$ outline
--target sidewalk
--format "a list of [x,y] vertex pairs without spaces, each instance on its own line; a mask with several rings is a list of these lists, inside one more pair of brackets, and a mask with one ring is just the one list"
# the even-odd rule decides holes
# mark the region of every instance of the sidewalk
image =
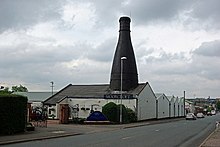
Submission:
[[220,147],[220,128],[217,128],[214,132],[210,134],[206,140],[204,140],[204,142],[199,146],[202,147]]
[[[42,140],[46,139],[63,137],[70,136],[85,134],[100,132],[106,131],[110,131],[129,128],[142,126],[155,124],[160,123],[167,123],[173,121],[178,121],[182,119],[180,118],[176,119],[155,120],[142,122],[128,124],[124,124],[120,125],[121,124],[113,125],[102,125],[94,125],[66,124],[59,124],[55,121],[49,121],[47,127],[35,127],[35,131],[25,132],[24,133],[7,136],[0,136],[0,145],[3,145],[15,143],[24,142],[36,140]],[[220,147],[220,129],[213,131],[213,133],[199,146],[202,147]]]

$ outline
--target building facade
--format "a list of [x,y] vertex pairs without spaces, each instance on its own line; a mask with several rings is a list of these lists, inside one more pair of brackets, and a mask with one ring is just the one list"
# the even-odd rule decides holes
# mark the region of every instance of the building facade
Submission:
[[131,40],[130,31],[130,25],[131,19],[128,17],[121,17],[119,20],[120,25],[119,30],[119,36],[118,41],[115,52],[110,76],[110,80],[109,84],[95,85],[96,84],[88,85],[74,85],[70,84],[65,87],[55,94],[44,101],[44,105],[48,107],[49,116],[55,115],[55,118],[59,118],[63,116],[64,109],[68,106],[70,109],[69,116],[72,118],[76,117],[79,118],[84,118],[88,117],[91,112],[96,110],[98,111],[102,111],[102,107],[109,102],[113,102],[119,104],[121,99],[125,107],[129,108],[135,111],[138,119],[139,120],[155,119],[159,116],[161,118],[168,117],[172,115],[174,117],[178,117],[179,110],[178,109],[178,98],[174,99],[169,103],[165,95],[162,96],[162,98],[157,98],[148,82],[144,83],[138,83],[138,75],[134,51]]

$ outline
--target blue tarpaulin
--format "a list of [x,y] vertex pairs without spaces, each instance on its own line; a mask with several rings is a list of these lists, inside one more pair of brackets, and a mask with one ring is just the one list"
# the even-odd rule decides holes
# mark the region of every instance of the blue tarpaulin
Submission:
[[94,111],[94,112],[90,114],[87,118],[87,121],[108,121],[108,120],[104,114],[102,112],[98,111]]

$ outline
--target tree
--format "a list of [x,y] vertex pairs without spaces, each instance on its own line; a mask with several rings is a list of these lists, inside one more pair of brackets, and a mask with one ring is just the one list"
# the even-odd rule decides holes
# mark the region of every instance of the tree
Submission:
[[24,86],[22,86],[21,84],[18,86],[12,86],[12,91],[15,92],[28,92],[28,89]]
[[[107,117],[109,121],[119,123],[120,119],[119,121],[120,114],[119,116],[120,110],[120,104],[116,105],[115,103],[111,102],[110,102],[105,105],[104,105],[102,109],[102,113]],[[123,123],[137,122],[135,121],[137,121],[137,117],[135,113],[132,109],[128,108],[126,108],[123,104],[122,106],[122,119]]]
[[218,101],[216,105],[218,111],[219,109],[220,111],[220,101]]
[[117,122],[118,121],[117,117],[119,116],[117,112],[117,105],[115,103],[111,102],[107,103],[107,104],[103,106],[102,111],[103,114],[107,117],[109,121],[113,122]]
[[11,91],[9,91],[9,87],[5,87],[1,86],[4,88],[1,88],[0,93],[1,94],[11,94]]

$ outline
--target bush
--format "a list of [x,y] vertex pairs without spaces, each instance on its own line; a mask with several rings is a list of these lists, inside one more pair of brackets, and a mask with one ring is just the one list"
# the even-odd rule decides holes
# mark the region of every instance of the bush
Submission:
[[137,121],[137,117],[136,114],[132,109],[128,108],[126,109],[127,111],[127,118],[129,122],[136,122]]
[[119,118],[118,120],[119,112],[117,109],[117,105],[115,104],[116,103],[111,102],[107,103],[107,104],[103,106],[102,111],[103,114],[107,117],[109,121],[114,122],[118,122]]
[[[118,105],[114,104],[116,103],[111,102],[102,107],[102,113],[107,117],[109,121],[119,123],[120,121],[120,104]],[[122,107],[122,122],[125,123],[136,122],[137,120],[136,114],[135,113],[132,109],[128,108],[126,108],[123,104]]]
[[0,134],[13,134],[13,133],[25,131],[26,123],[27,105],[27,97],[20,96],[7,93],[0,93],[0,122],[1,120],[0,127]]

